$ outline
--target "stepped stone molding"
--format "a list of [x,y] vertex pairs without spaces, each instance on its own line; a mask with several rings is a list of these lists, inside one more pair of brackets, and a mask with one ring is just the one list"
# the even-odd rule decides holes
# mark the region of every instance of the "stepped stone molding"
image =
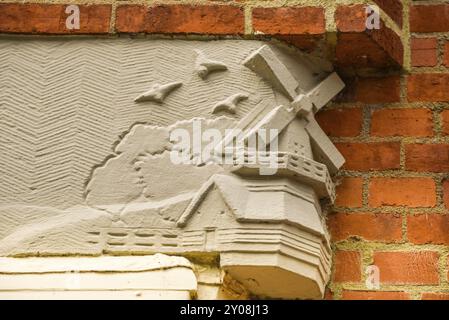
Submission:
[[9,299],[128,299],[189,299],[197,293],[198,288],[197,279],[194,273],[192,264],[186,259],[182,257],[174,257],[157,254],[152,256],[98,257],[6,258],[0,258],[0,296],[2,300]]
[[[1,39],[0,46],[7,54],[1,56],[0,84],[3,89],[1,111],[7,121],[0,122],[2,160],[0,188],[0,255],[12,257],[44,255],[164,254],[219,256],[221,268],[253,294],[261,297],[307,299],[321,298],[330,273],[332,255],[320,201],[327,199],[333,203],[335,195],[332,177],[344,163],[344,159],[316,122],[313,116],[345,86],[329,63],[289,48],[259,41],[241,40],[201,41],[163,40],[84,39],[60,41]],[[211,146],[210,141],[201,140],[182,150],[191,162],[174,164],[170,155],[179,148],[171,136],[180,128],[193,135],[199,127],[204,132],[212,128],[221,138],[213,144],[206,162],[197,152]],[[254,138],[265,138],[269,146],[277,144],[278,149],[267,153],[277,165],[274,171],[263,155],[250,162],[249,141]],[[260,129],[277,129],[278,136],[260,137]],[[237,138],[228,133],[230,128],[242,132]],[[241,143],[243,150],[229,146],[231,141]],[[237,151],[243,151],[243,161],[237,161]],[[232,163],[220,162],[231,153]]]

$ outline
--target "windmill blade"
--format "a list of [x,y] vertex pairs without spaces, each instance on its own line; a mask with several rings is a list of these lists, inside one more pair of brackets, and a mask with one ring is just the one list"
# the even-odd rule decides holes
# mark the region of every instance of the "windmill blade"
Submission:
[[330,75],[307,94],[307,95],[313,104],[315,113],[323,107],[337,95],[345,86],[345,85],[341,78],[334,72]]
[[296,89],[298,88],[299,84],[286,67],[276,56],[272,50],[266,45],[264,45],[249,56],[243,63],[247,67],[256,73],[278,90],[287,96],[292,102],[297,95]]
[[[272,130],[277,130],[278,136],[284,128],[292,121],[296,118],[296,113],[293,109],[289,109],[282,105],[275,108],[271,111],[261,120],[248,132],[244,135],[245,143],[250,139],[255,137],[259,132],[263,132],[268,133]],[[262,139],[264,138],[268,140],[264,141],[266,145],[269,145],[275,137],[270,135],[265,137],[258,137]]]
[[312,114],[308,119],[309,123],[306,125],[305,130],[309,134],[312,144],[313,151],[317,161],[325,164],[328,168],[331,175],[335,174],[343,165],[345,162],[344,158],[316,121]]

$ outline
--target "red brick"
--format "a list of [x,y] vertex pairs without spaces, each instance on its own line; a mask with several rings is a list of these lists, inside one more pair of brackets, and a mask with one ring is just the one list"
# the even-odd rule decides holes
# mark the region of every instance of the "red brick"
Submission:
[[449,101],[449,74],[413,74],[408,77],[408,100],[411,102],[417,101],[440,102]]
[[444,51],[443,64],[447,67],[449,67],[449,41],[447,41],[444,46]]
[[330,288],[327,287],[325,291],[324,298],[324,300],[334,300],[334,295]]
[[383,69],[394,66],[395,64],[394,60],[390,57],[388,53],[366,33],[337,33],[337,43],[335,51],[335,62],[337,66],[348,68],[372,68]]
[[391,77],[373,78],[359,78],[348,86],[346,94],[348,100],[352,100],[365,103],[377,103],[400,102],[400,78],[397,76],[389,76]]
[[147,14],[149,9],[145,6],[139,5],[119,5],[116,10],[116,18],[115,27],[118,32],[145,32],[148,27],[145,26],[147,18]]
[[400,215],[388,214],[356,213],[335,213],[328,216],[328,225],[333,241],[342,241],[353,237],[360,238],[370,241],[389,242],[397,242],[402,240],[402,219]]
[[243,34],[244,30],[244,19],[243,8],[229,5],[157,5],[149,7],[138,5],[122,5],[117,8],[116,28],[118,32],[127,32],[136,33],[140,32],[153,33],[172,33],[211,34]]
[[395,142],[383,142],[379,143],[336,143],[336,146],[346,160],[344,168],[348,170],[364,171],[375,170],[383,170],[400,168],[400,144]]
[[336,206],[343,207],[362,207],[362,198],[363,178],[353,177],[345,177],[337,187],[336,190],[337,197],[335,203]]
[[407,232],[409,241],[416,244],[434,244],[441,245],[439,244],[449,245],[449,215],[437,214],[422,214],[418,215],[408,216],[407,221]]
[[334,259],[334,265],[333,282],[361,282],[361,257],[359,252],[353,251],[336,251]]
[[402,27],[403,21],[403,6],[401,2],[401,0],[374,0],[375,3],[386,13],[401,27]]
[[371,207],[392,206],[421,207],[434,207],[436,204],[436,188],[434,180],[430,178],[372,178],[369,187],[369,203]]
[[443,202],[447,210],[448,208],[449,210],[449,179],[445,179],[442,184],[443,190]]
[[[353,67],[362,67],[375,68],[380,62],[378,58],[384,56],[384,63],[390,65],[390,60],[394,60],[397,64],[402,65],[403,59],[403,46],[400,37],[391,29],[382,22],[379,29],[371,30],[366,30],[366,20],[367,18],[366,5],[360,4],[356,5],[343,5],[336,8],[335,17],[338,32],[353,33],[349,35],[339,36],[336,51],[336,57],[340,65],[351,58],[345,58],[344,52],[348,52],[350,56],[358,57],[354,61],[357,65]],[[362,41],[351,46],[350,42],[356,38]],[[352,54],[353,50],[358,54]],[[365,58],[366,65],[363,64]],[[374,62],[374,65],[368,62]]]
[[369,30],[368,33],[373,40],[388,53],[391,58],[401,67],[403,63],[404,53],[404,49],[402,41],[399,35],[395,31],[388,27],[381,21],[380,28],[376,29]]
[[334,109],[326,110],[322,111],[317,114],[317,120],[320,125],[327,135],[337,137],[352,137],[357,136],[361,133],[362,125],[362,112],[361,108],[342,108],[340,109]]
[[442,132],[445,135],[449,135],[449,110],[443,110],[441,113]]
[[22,4],[2,3],[0,6],[0,32],[7,33],[29,33],[52,34],[103,34],[109,32],[112,5],[78,5],[80,10],[80,29],[76,30],[70,30],[66,28],[66,19],[71,15],[64,12],[68,5],[56,4]]
[[320,7],[284,7],[280,8],[254,8],[252,12],[252,16],[253,32],[261,32],[265,34],[276,35],[315,34],[323,34],[325,31],[325,22],[324,9]]
[[338,31],[345,32],[362,32],[366,30],[366,20],[367,16],[366,11],[366,5],[357,5],[343,6],[343,5],[337,7],[335,14],[335,18]]
[[273,35],[273,37],[283,41],[289,44],[294,46],[303,51],[310,53],[319,48],[320,43],[323,43],[325,39],[325,35],[313,35],[306,34],[302,35]]
[[449,31],[449,4],[442,4],[440,5],[414,5],[410,7],[410,30],[413,32],[444,32]]
[[424,300],[449,300],[449,293],[423,293],[421,299]]
[[437,50],[438,44],[436,38],[413,38],[411,41],[411,54],[412,66],[419,67],[425,67],[423,66],[431,67],[437,65]]
[[422,172],[445,172],[449,170],[449,144],[407,144],[405,147],[405,166],[407,170]]
[[376,291],[357,291],[343,290],[342,297],[343,300],[410,300],[410,295],[405,292],[398,292]]
[[433,135],[433,126],[432,111],[425,108],[418,109],[382,109],[376,110],[372,113],[371,122],[371,135],[383,137],[392,136],[410,136],[427,137]]
[[438,263],[439,255],[437,252],[427,251],[422,251],[418,252],[374,252],[374,262],[373,264],[379,268],[380,278],[381,284],[406,284],[429,285],[434,285],[439,284],[439,278]]

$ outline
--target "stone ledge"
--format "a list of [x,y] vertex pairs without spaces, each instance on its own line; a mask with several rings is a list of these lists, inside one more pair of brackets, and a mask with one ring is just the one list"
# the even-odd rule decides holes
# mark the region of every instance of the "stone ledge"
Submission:
[[190,263],[187,259],[180,257],[173,257],[160,254],[150,256],[128,256],[114,257],[110,256],[92,257],[60,257],[38,258],[0,258],[0,298],[5,299],[162,299],[189,299],[197,290],[197,280]]

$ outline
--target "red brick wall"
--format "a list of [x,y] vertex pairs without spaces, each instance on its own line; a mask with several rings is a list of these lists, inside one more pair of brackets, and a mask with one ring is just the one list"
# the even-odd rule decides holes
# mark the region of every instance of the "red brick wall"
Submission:
[[[358,78],[352,88],[348,88],[341,102],[335,103],[319,115],[321,124],[334,139],[347,161],[341,177],[336,204],[329,215],[328,224],[334,244],[334,263],[332,280],[327,297],[337,299],[449,299],[448,271],[449,225],[449,84],[449,4],[442,1],[411,1],[411,5],[403,11],[402,39],[406,58],[401,71],[395,72],[390,69],[377,73],[375,78]],[[380,274],[380,289],[370,289],[366,287],[366,268],[372,265],[378,266]],[[386,5],[397,1],[376,1]]]
[[[165,3],[144,6],[112,0],[101,4],[81,5],[81,25],[79,31],[65,29],[66,5],[0,3],[0,33],[49,34],[100,34],[107,35],[143,33],[179,35],[194,34],[217,37],[260,38],[275,37],[307,51],[327,57],[332,61],[347,84],[345,91],[329,106],[318,115],[319,121],[348,161],[338,177],[338,195],[335,206],[329,209],[328,226],[332,237],[334,253],[333,273],[326,297],[330,299],[449,299],[448,263],[449,239],[449,5],[446,1],[407,1],[410,5],[398,0],[373,0],[383,11],[381,30],[365,31],[365,1],[330,1],[324,8],[321,1],[309,0],[307,6],[290,5],[286,0],[281,8],[268,1],[201,1],[198,5]],[[378,266],[380,273],[380,289],[367,289],[365,269],[372,265]]]

